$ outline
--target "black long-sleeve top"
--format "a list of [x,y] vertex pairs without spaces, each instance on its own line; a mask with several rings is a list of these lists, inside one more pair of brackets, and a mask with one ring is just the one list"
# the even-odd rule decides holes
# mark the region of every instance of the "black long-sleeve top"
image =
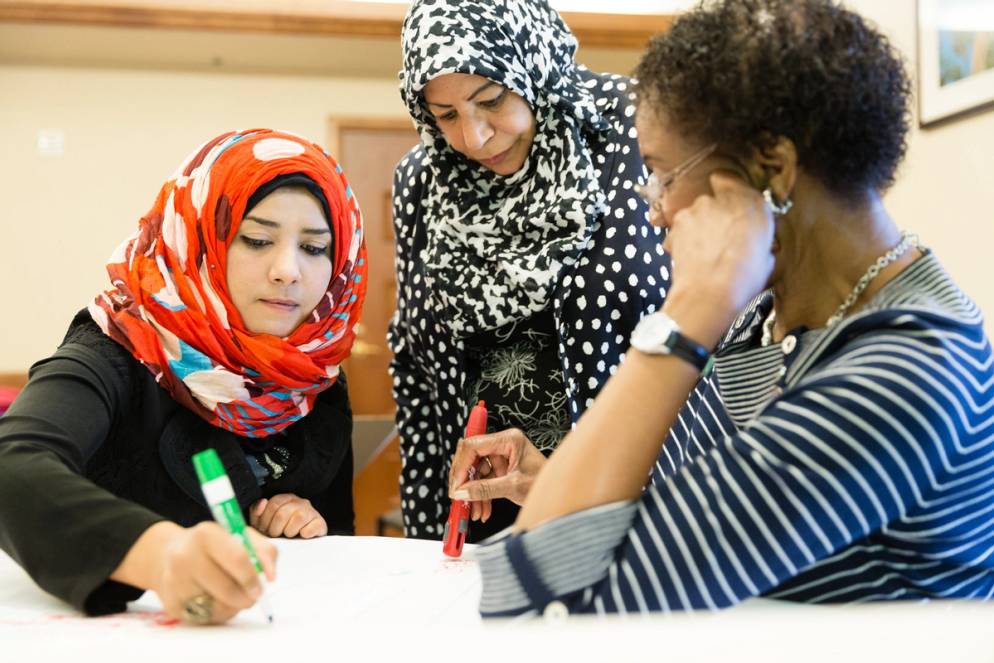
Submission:
[[210,446],[218,451],[243,510],[258,499],[288,492],[310,500],[327,522],[330,533],[353,534],[351,414],[344,378],[321,393],[311,413],[278,435],[251,441],[211,425],[179,404],[155,382],[154,376],[115,341],[104,335],[85,310],[77,314],[56,354],[33,365],[27,385],[0,422],[0,547],[22,566],[40,587],[89,614],[105,614],[125,610],[125,603],[139,597],[142,590],[108,580],[138,537],[151,525],[167,518],[186,527],[211,518],[190,462],[192,454]]

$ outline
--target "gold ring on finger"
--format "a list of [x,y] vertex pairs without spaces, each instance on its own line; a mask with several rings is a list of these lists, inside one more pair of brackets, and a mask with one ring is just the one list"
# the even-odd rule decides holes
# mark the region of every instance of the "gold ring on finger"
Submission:
[[187,600],[183,605],[183,619],[189,623],[199,625],[205,625],[211,622],[214,604],[214,599],[210,594],[202,593]]

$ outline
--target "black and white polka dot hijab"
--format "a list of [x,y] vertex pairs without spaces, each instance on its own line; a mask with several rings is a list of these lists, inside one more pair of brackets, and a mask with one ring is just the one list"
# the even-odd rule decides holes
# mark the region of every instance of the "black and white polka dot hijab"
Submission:
[[[548,306],[560,268],[573,262],[589,236],[593,219],[604,212],[606,205],[584,134],[607,128],[595,105],[593,94],[581,81],[574,59],[576,40],[556,11],[544,0],[414,0],[403,24],[403,68],[400,74],[402,96],[420,134],[433,180],[422,201],[401,201],[403,206],[423,204],[429,231],[426,272],[435,305],[455,335],[460,338],[530,316]],[[491,79],[523,97],[535,113],[537,129],[530,153],[521,170],[509,176],[498,175],[451,149],[424,103],[422,92],[429,80],[448,73],[476,74]]]

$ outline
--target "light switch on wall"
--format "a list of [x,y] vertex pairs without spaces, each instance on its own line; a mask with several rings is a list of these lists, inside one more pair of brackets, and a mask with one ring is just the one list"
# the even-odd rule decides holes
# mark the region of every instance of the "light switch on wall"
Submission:
[[65,149],[65,134],[63,130],[59,129],[39,129],[37,136],[37,147],[39,155],[43,157],[60,157],[64,155]]

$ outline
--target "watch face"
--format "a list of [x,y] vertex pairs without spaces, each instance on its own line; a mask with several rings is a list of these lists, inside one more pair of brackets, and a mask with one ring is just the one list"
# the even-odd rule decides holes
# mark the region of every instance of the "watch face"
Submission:
[[632,345],[642,352],[669,354],[670,345],[676,325],[672,319],[661,313],[654,313],[642,319],[637,326],[632,336]]
[[646,354],[669,355],[676,356],[689,362],[701,371],[705,370],[710,353],[701,345],[683,336],[677,323],[662,312],[658,312],[642,319],[636,327],[631,338],[631,346]]

